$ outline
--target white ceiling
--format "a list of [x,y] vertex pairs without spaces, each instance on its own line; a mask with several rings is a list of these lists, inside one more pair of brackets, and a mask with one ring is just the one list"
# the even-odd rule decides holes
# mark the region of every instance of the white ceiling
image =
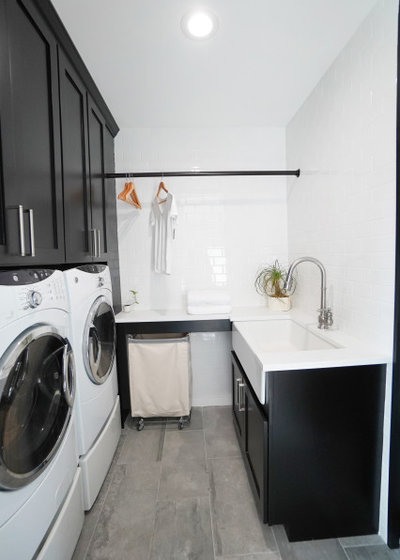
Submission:
[[219,29],[214,38],[204,41],[192,41],[181,32],[180,19],[190,8],[198,6],[197,0],[52,0],[71,37],[104,97],[120,127],[259,126],[286,125],[374,5],[377,0],[204,0],[203,4],[218,15]]

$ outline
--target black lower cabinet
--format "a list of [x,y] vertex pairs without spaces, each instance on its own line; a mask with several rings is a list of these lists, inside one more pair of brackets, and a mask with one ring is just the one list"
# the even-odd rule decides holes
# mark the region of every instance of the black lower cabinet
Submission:
[[268,466],[267,462],[268,444],[268,422],[265,413],[253,392],[242,367],[234,352],[233,354],[233,410],[234,424],[243,456],[249,480],[260,515],[264,523],[268,521],[267,510],[267,478]]
[[[374,365],[306,370],[270,372],[267,381],[267,403],[262,407],[251,389],[237,358],[233,353],[234,422],[250,481],[262,520],[271,524],[283,524],[290,541],[374,534],[378,532],[385,380],[385,365]],[[242,425],[241,429],[237,418],[238,414]]]

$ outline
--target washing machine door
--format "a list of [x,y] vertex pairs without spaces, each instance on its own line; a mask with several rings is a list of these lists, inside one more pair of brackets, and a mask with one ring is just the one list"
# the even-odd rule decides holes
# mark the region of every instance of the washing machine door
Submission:
[[84,331],[83,346],[83,353],[86,371],[93,383],[100,384],[104,383],[109,376],[111,372],[115,356],[116,340],[115,317],[113,309],[105,296],[100,296],[94,302],[90,309],[87,319]]
[[0,488],[11,490],[19,488],[28,484],[43,472],[60,446],[71,417],[74,393],[74,366],[71,348],[67,339],[62,336],[56,328],[42,324],[29,329],[13,342],[0,360]]

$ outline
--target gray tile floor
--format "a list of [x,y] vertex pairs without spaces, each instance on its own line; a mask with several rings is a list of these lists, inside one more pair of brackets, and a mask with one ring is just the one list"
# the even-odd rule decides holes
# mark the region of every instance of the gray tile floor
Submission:
[[179,432],[175,425],[149,425],[141,432],[137,432],[132,421],[128,420],[124,430],[112,465],[98,497],[91,511],[86,514],[84,526],[72,560],[295,560],[400,560],[400,552],[390,550],[378,536],[372,536],[289,543],[282,526],[268,527],[259,521],[233,428],[230,407],[208,407],[194,409],[190,426]]

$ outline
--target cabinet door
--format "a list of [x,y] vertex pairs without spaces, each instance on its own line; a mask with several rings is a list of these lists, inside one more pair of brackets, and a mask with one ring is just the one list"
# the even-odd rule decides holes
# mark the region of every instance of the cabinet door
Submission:
[[0,264],[5,265],[23,264],[28,265],[64,262],[64,246],[60,138],[56,42],[50,30],[31,0],[6,0],[1,3],[4,13],[2,34],[1,95],[2,201],[2,224],[0,238]]
[[90,184],[91,206],[91,218],[92,228],[91,235],[93,236],[94,254],[94,261],[102,261],[107,259],[108,248],[107,239],[107,205],[106,184],[104,176],[105,168],[105,143],[104,138],[106,125],[103,117],[91,98],[88,95],[88,123],[89,145]]
[[64,207],[66,262],[83,262],[92,260],[92,255],[89,234],[91,227],[88,152],[86,88],[62,51],[59,51],[60,105],[62,140]]
[[244,391],[245,385],[242,373],[242,368],[234,352],[232,352],[232,382],[233,404],[233,420],[240,446],[244,451],[245,441],[244,439],[245,435],[245,414]]
[[267,522],[267,467],[268,431],[268,422],[258,404],[249,387],[246,385],[245,394],[245,455],[252,485],[256,498],[258,499],[260,512],[263,522]]
[[[119,276],[119,258],[118,243],[117,222],[116,199],[116,194],[115,179],[105,179],[106,197],[107,234],[107,259],[110,269],[112,285],[114,310],[117,312],[121,310],[121,296]],[[114,149],[114,137],[106,126],[104,132],[105,174],[115,172]]]

